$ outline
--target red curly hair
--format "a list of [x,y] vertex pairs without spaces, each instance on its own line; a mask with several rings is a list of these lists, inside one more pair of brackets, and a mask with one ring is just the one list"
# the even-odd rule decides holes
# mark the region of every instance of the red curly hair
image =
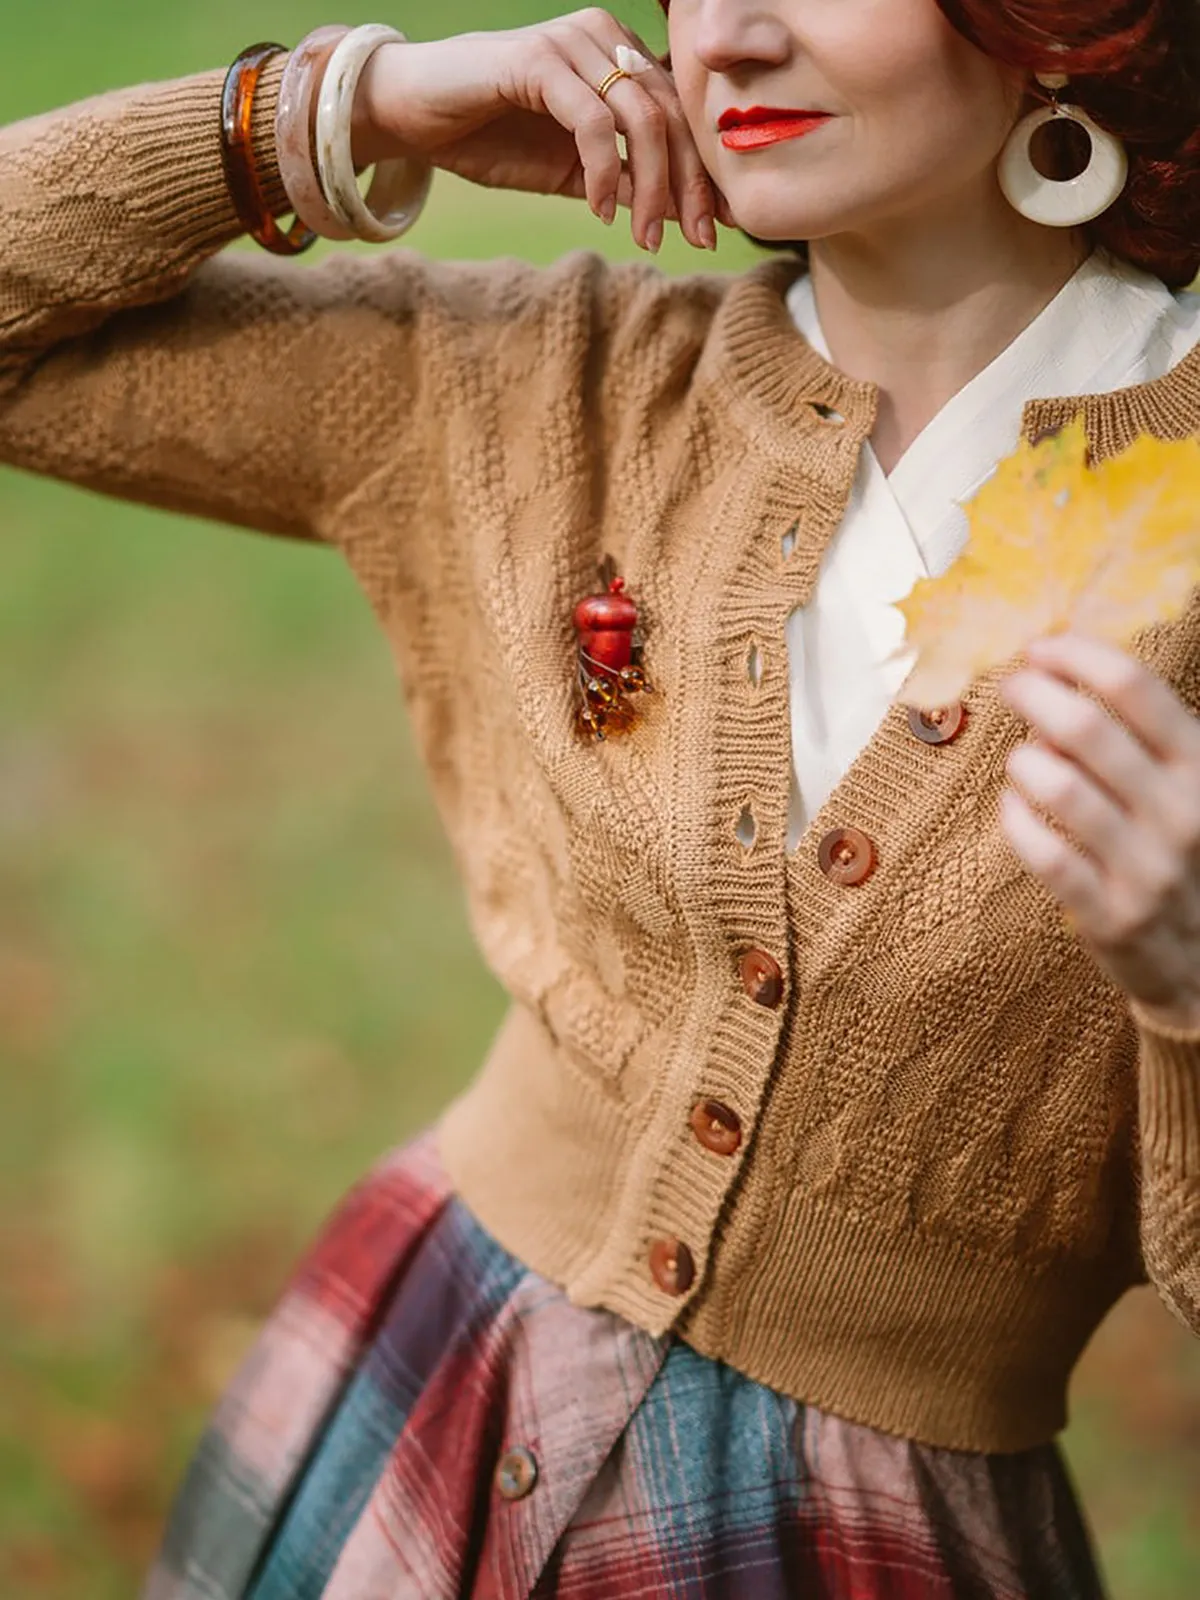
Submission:
[[[1072,79],[1066,98],[1123,141],[1129,156],[1129,181],[1118,202],[1086,228],[1093,241],[1178,289],[1190,285],[1200,272],[1200,0],[935,0],[945,17],[961,35],[996,61],[1034,73],[1062,72]],[[665,13],[671,0],[659,0]]]

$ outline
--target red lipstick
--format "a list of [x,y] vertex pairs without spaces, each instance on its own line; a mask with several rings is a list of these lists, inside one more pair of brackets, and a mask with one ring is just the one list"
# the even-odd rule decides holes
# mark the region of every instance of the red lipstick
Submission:
[[723,146],[734,151],[754,149],[786,139],[801,137],[829,120],[829,114],[816,111],[755,106],[748,109],[731,108],[721,115],[718,124]]

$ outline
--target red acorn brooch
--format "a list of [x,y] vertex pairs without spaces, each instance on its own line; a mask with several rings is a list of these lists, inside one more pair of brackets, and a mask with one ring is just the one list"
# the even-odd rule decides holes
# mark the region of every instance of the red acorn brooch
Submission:
[[610,734],[628,731],[638,716],[627,695],[652,692],[642,668],[642,640],[637,607],[624,590],[626,580],[616,575],[615,559],[607,555],[598,569],[603,590],[579,600],[574,611],[574,625],[578,635],[578,679],[579,699],[576,716],[576,728],[583,737],[600,741]]

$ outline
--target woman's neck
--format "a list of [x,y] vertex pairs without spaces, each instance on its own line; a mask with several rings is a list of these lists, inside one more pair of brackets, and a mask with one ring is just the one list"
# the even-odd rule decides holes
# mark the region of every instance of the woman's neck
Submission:
[[884,471],[889,474],[911,444],[943,406],[1007,347],[1055,297],[1085,259],[1090,249],[1081,230],[1054,230],[1030,223],[1009,208],[983,202],[972,215],[962,207],[936,221],[866,235],[840,235],[810,244],[810,261],[818,316],[835,366],[849,376],[879,385],[879,413],[870,441]]

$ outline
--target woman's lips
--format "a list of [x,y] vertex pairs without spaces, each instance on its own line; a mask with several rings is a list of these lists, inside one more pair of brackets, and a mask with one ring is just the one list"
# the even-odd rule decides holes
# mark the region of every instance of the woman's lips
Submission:
[[800,137],[816,129],[829,120],[828,114],[816,115],[782,116],[766,120],[743,123],[724,129],[720,134],[722,145],[734,151],[750,150],[784,140]]

